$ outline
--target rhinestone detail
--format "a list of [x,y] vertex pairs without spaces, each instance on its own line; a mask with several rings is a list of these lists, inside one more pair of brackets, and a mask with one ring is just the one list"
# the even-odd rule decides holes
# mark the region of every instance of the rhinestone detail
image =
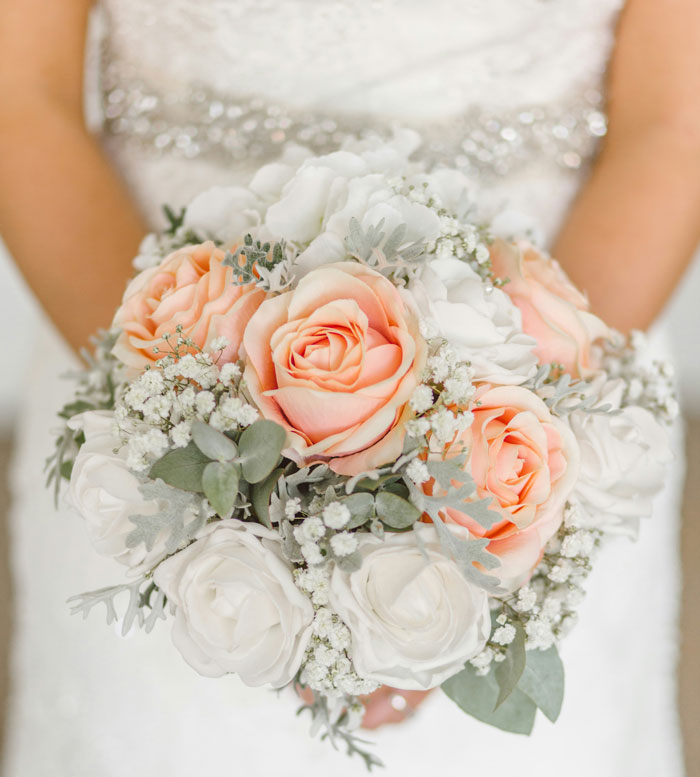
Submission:
[[[214,94],[205,87],[193,86],[183,93],[161,94],[142,81],[110,77],[107,70],[103,92],[103,130],[108,135],[125,137],[152,153],[193,158],[203,157],[218,162],[262,161],[275,157],[287,141],[299,143],[318,153],[328,152],[352,137],[361,137],[370,128],[373,134],[391,135],[392,122],[371,117],[333,117],[310,111],[296,111],[255,98],[242,99]],[[565,169],[578,170],[594,155],[598,140],[608,131],[606,117],[602,110],[602,96],[596,89],[583,90],[577,99],[566,104],[520,106],[514,110],[488,112],[479,107],[449,121],[415,126],[426,142],[422,154],[428,163],[449,165],[482,176],[503,176],[515,173],[544,158]]]

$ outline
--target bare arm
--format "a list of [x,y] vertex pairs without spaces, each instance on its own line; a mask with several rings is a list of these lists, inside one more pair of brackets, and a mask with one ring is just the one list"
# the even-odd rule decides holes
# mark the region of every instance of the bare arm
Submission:
[[130,263],[145,229],[123,186],[83,124],[82,103],[84,38],[91,0],[0,0],[0,233],[39,300],[73,347],[81,347],[98,327],[108,325],[110,313],[116,308],[130,273]]
[[610,131],[590,179],[583,188],[553,250],[574,280],[588,292],[594,310],[622,330],[647,327],[661,310],[686,268],[700,237],[700,3],[696,0],[629,0],[621,18],[610,74],[609,95]]

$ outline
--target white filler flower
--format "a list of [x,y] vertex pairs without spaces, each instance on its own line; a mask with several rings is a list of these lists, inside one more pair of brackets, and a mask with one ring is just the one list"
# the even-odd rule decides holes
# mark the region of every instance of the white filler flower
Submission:
[[300,667],[310,636],[314,611],[310,601],[295,584],[290,566],[283,556],[279,535],[256,524],[248,524],[232,519],[210,525],[207,535],[165,561],[157,569],[153,579],[177,608],[172,635],[174,644],[192,667],[204,676],[217,677],[234,672],[249,686],[269,685],[278,689],[290,682]]
[[139,489],[139,481],[128,469],[126,447],[119,448],[121,442],[114,429],[114,414],[106,411],[89,411],[73,418],[69,423],[72,428],[82,428],[86,440],[76,457],[71,476],[67,497],[69,503],[85,521],[88,535],[94,548],[99,554],[112,558],[130,567],[150,566],[165,554],[162,544],[156,543],[151,552],[147,552],[143,543],[131,549],[126,546],[126,538],[135,527],[128,517],[137,514],[150,515],[158,512],[158,504],[155,500],[146,501]]
[[[383,541],[365,534],[360,541],[359,549],[363,557],[362,568],[352,573],[345,573],[336,567],[331,578],[330,604],[348,626],[352,636],[351,658],[360,677],[401,689],[422,690],[435,687],[462,669],[467,661],[482,651],[489,637],[491,626],[487,593],[466,580],[454,562],[443,553],[434,526],[423,525],[408,533],[386,535]],[[468,534],[460,527],[450,527],[458,533]]]

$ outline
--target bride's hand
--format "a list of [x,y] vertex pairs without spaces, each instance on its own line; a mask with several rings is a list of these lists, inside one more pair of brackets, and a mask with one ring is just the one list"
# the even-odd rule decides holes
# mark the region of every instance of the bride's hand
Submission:
[[[362,725],[364,729],[373,730],[387,724],[396,724],[402,722],[411,716],[431,691],[405,691],[383,686],[373,693],[361,697],[365,710]],[[313,703],[313,692],[307,688],[303,689],[297,686],[296,690],[301,699],[308,704]]]
[[411,716],[431,691],[408,691],[395,689],[387,686],[383,686],[371,694],[361,698],[365,706],[365,712],[362,724],[363,729],[372,730],[387,724],[394,724],[401,723]]

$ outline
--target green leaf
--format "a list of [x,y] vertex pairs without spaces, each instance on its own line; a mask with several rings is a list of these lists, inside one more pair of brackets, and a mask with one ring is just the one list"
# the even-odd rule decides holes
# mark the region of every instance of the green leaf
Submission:
[[462,469],[463,457],[456,457],[455,459],[427,461],[426,465],[430,474],[446,492],[443,496],[439,493],[432,497],[425,497],[426,501],[434,508],[443,509],[447,507],[459,510],[473,518],[484,528],[488,530],[497,522],[503,519],[498,512],[488,509],[491,499],[474,500],[474,495],[476,491],[475,484],[471,476]]
[[517,689],[495,710],[499,692],[499,687],[493,671],[484,676],[479,676],[471,665],[467,664],[464,670],[445,681],[441,686],[443,690],[462,710],[483,722],[508,732],[529,735],[533,728],[537,708],[533,701],[521,691]]
[[192,494],[165,484],[162,480],[140,484],[139,489],[146,501],[156,500],[158,504],[158,512],[150,515],[139,514],[129,516],[129,520],[134,524],[134,529],[126,536],[126,547],[133,548],[143,543],[149,552],[153,549],[157,541],[163,541],[165,554],[170,554],[183,547],[191,541],[206,523],[206,517],[201,508],[201,500]]
[[338,500],[348,508],[351,514],[351,519],[345,527],[346,531],[363,525],[372,517],[374,510],[374,498],[371,494],[364,492],[357,492]]
[[224,518],[228,517],[232,512],[238,492],[240,477],[240,467],[234,463],[213,461],[209,463],[205,468],[203,473],[202,482],[205,495],[218,515]]
[[238,453],[235,443],[224,434],[218,431],[206,423],[199,421],[195,421],[192,425],[192,438],[195,444],[201,452],[211,460],[223,462],[230,461],[236,457]]
[[239,460],[242,465],[243,479],[252,484],[260,482],[266,478],[276,466],[279,460],[286,441],[286,431],[279,425],[274,422],[262,419],[256,422],[244,430],[239,441]]
[[509,698],[517,686],[523,674],[526,663],[525,638],[525,631],[520,623],[515,623],[516,634],[512,643],[507,647],[505,660],[496,664],[494,672],[499,688],[499,692],[495,707],[496,710]]
[[335,563],[338,568],[345,573],[350,574],[360,569],[363,561],[362,556],[359,551],[356,551],[351,554],[346,556],[334,558]]
[[95,405],[87,401],[79,399],[71,403],[65,404],[58,414],[60,418],[69,419],[81,413],[95,409]]
[[493,594],[503,594],[499,579],[494,576],[485,574],[476,566],[477,564],[488,570],[497,568],[500,564],[497,558],[486,549],[490,541],[488,538],[478,539],[461,539],[446,526],[437,512],[431,515],[443,549],[457,564],[465,578]]
[[409,528],[420,518],[421,512],[412,504],[406,500],[392,493],[385,491],[380,491],[375,498],[375,505],[377,514],[384,524],[391,528],[399,530]]
[[284,469],[276,469],[262,481],[252,486],[251,497],[251,503],[256,516],[261,524],[268,528],[272,528],[270,516],[270,498],[279,480],[280,476],[284,473]]
[[201,452],[194,442],[190,442],[185,448],[177,448],[167,453],[160,459],[154,463],[149,472],[149,477],[153,480],[160,479],[169,485],[186,491],[197,492],[202,492],[202,475],[210,459]]
[[554,722],[558,719],[563,702],[565,682],[563,665],[555,646],[545,650],[532,650],[527,652],[527,661],[525,669],[518,685],[519,690],[525,693],[542,711],[549,720]]

